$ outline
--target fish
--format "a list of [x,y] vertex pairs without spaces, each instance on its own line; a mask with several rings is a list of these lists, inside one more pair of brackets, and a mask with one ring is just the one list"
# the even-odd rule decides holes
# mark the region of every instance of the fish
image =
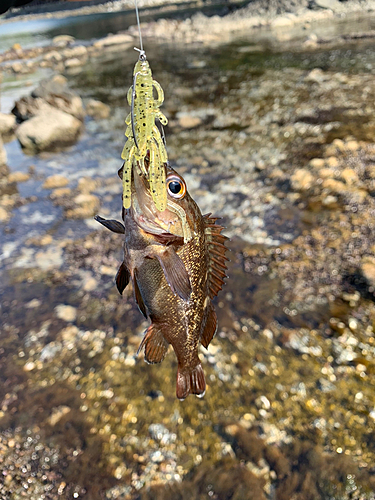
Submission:
[[198,353],[200,343],[207,349],[217,330],[217,317],[212,300],[222,288],[226,276],[227,262],[225,242],[228,238],[221,233],[224,228],[216,223],[219,219],[208,214],[204,216],[188,192],[185,181],[169,164],[165,164],[167,207],[163,212],[158,210],[153,200],[149,181],[139,168],[133,168],[131,207],[123,210],[123,224],[117,221],[103,219],[97,215],[96,220],[112,231],[124,234],[124,259],[120,266],[115,279],[120,295],[132,280],[135,299],[142,314],[151,320],[138,349],[138,355],[143,349],[145,361],[150,364],[162,363],[171,344],[177,358],[176,397],[183,401],[190,393],[203,398],[206,388],[205,376]]

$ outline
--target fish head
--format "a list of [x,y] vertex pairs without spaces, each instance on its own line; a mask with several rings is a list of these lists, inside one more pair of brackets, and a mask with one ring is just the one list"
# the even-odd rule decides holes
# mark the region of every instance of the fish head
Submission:
[[153,200],[149,182],[147,178],[139,172],[137,168],[133,169],[134,175],[134,181],[132,184],[132,205],[131,209],[133,217],[139,227],[147,233],[157,237],[167,237],[183,238],[185,243],[191,239],[195,232],[197,217],[202,218],[199,209],[194,201],[188,193],[186,183],[182,176],[177,173],[173,168],[168,165],[164,165],[166,172],[167,206],[165,210],[161,211],[157,209]]

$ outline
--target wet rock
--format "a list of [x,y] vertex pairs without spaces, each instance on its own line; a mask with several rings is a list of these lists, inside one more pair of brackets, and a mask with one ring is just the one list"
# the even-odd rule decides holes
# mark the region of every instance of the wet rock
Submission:
[[0,166],[6,165],[7,161],[7,155],[4,147],[2,138],[0,133]]
[[51,361],[61,350],[62,348],[61,344],[54,342],[50,342],[43,348],[40,354],[40,360],[43,362],[47,361]]
[[77,58],[70,58],[72,59],[67,59],[64,64],[66,69],[72,68],[76,68],[82,66],[83,62],[83,61]]
[[102,102],[97,100],[92,99],[87,102],[86,107],[86,111],[87,115],[94,117],[96,119],[105,119],[109,117],[110,113],[110,107]]
[[8,181],[11,182],[24,182],[29,180],[30,179],[30,175],[29,173],[21,172],[12,172],[8,177]]
[[99,49],[107,48],[109,47],[126,45],[133,44],[134,40],[135,39],[131,36],[126,34],[118,34],[114,35],[108,35],[107,37],[97,40],[94,44],[94,48]]
[[58,247],[50,247],[44,251],[40,251],[36,253],[34,258],[35,260],[35,265],[44,270],[47,270],[59,268],[62,265],[63,261],[62,249]]
[[48,419],[47,418],[47,422],[52,426],[55,426],[61,419],[71,411],[71,408],[67,406],[62,405],[60,406],[52,409],[52,413]]
[[345,168],[341,173],[341,177],[345,182],[348,185],[350,185],[358,183],[359,179],[357,173],[351,168]]
[[43,56],[43,59],[46,61],[54,63],[58,63],[62,61],[63,57],[62,56],[58,51],[54,50],[54,51],[49,52]]
[[63,320],[67,322],[73,322],[76,320],[77,314],[77,309],[74,307],[69,305],[63,304],[61,304],[57,306],[56,305],[55,310],[56,314],[58,318]]
[[325,160],[322,158],[314,158],[310,160],[309,165],[313,168],[319,169],[324,167],[325,163]]
[[69,180],[65,177],[59,174],[54,174],[56,175],[49,176],[45,181],[42,186],[44,189],[48,189],[61,188],[66,186],[69,184]]
[[69,219],[74,219],[87,218],[91,217],[96,214],[99,208],[100,204],[99,198],[94,195],[86,193],[82,193],[74,198],[75,207],[67,210],[66,213],[66,217]]
[[56,200],[60,198],[66,197],[70,195],[72,191],[70,188],[60,187],[62,188],[58,188],[54,189],[50,195],[50,197],[52,200]]
[[312,8],[330,9],[331,10],[336,11],[334,10],[339,10],[341,6],[339,1],[337,0],[313,0],[310,4]]
[[153,439],[157,441],[162,445],[166,445],[175,442],[177,437],[175,433],[171,433],[163,424],[151,424],[148,429],[150,434],[152,438]]
[[314,182],[314,177],[309,170],[305,169],[297,169],[290,179],[291,183],[293,189],[297,191],[303,191],[307,190],[311,188]]
[[201,118],[197,116],[193,116],[188,114],[180,113],[178,117],[178,123],[182,128],[186,128],[188,129],[193,128],[201,124],[202,123],[202,119]]
[[0,135],[4,136],[13,133],[16,127],[16,120],[14,115],[10,114],[0,113]]
[[32,92],[30,96],[24,97],[17,101],[12,111],[20,122],[27,120],[41,113],[52,113],[53,109],[57,109],[71,115],[80,120],[84,119],[84,110],[81,98],[67,86],[67,80],[60,75],[57,75],[49,80],[43,80],[36,89]]
[[65,47],[73,43],[74,43],[75,39],[73,36],[67,35],[57,35],[59,36],[55,36],[52,40],[52,44],[58,47]]
[[374,287],[375,285],[375,257],[371,256],[364,256],[361,261],[361,270],[362,274],[370,285]]
[[29,152],[36,153],[47,150],[52,150],[58,147],[72,145],[77,139],[81,130],[81,121],[69,114],[56,109],[48,112],[43,112],[24,122],[17,129],[16,135],[22,147]]
[[62,52],[62,56],[67,59],[78,58],[86,57],[87,55],[87,51],[86,47],[81,45],[82,46],[78,46],[71,48],[66,49]]
[[83,177],[79,179],[77,187],[78,191],[82,193],[90,193],[95,190],[98,186],[98,181],[95,180],[89,177]]
[[2,207],[0,207],[0,222],[5,222],[9,217],[9,213]]

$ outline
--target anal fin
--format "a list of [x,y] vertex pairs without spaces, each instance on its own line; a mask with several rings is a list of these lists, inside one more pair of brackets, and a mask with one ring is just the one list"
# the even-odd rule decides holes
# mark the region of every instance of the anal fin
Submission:
[[122,294],[129,282],[130,278],[130,274],[127,268],[123,262],[120,266],[117,272],[115,280],[117,288],[120,294],[122,295]]
[[205,309],[204,316],[202,323],[201,342],[203,346],[207,349],[212,339],[216,333],[217,329],[217,318],[215,309],[210,299],[209,302]]
[[158,363],[162,362],[167,352],[168,348],[168,344],[163,335],[160,327],[156,324],[152,323],[145,332],[145,334],[137,352],[137,356],[144,347],[145,354],[145,361],[151,364]]

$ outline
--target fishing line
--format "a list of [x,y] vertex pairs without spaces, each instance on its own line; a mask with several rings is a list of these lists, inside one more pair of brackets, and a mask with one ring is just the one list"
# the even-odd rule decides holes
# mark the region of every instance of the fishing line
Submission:
[[140,44],[140,52],[144,53],[143,46],[142,37],[141,33],[140,22],[138,9],[137,0],[135,0],[135,7],[137,22],[139,34]]

